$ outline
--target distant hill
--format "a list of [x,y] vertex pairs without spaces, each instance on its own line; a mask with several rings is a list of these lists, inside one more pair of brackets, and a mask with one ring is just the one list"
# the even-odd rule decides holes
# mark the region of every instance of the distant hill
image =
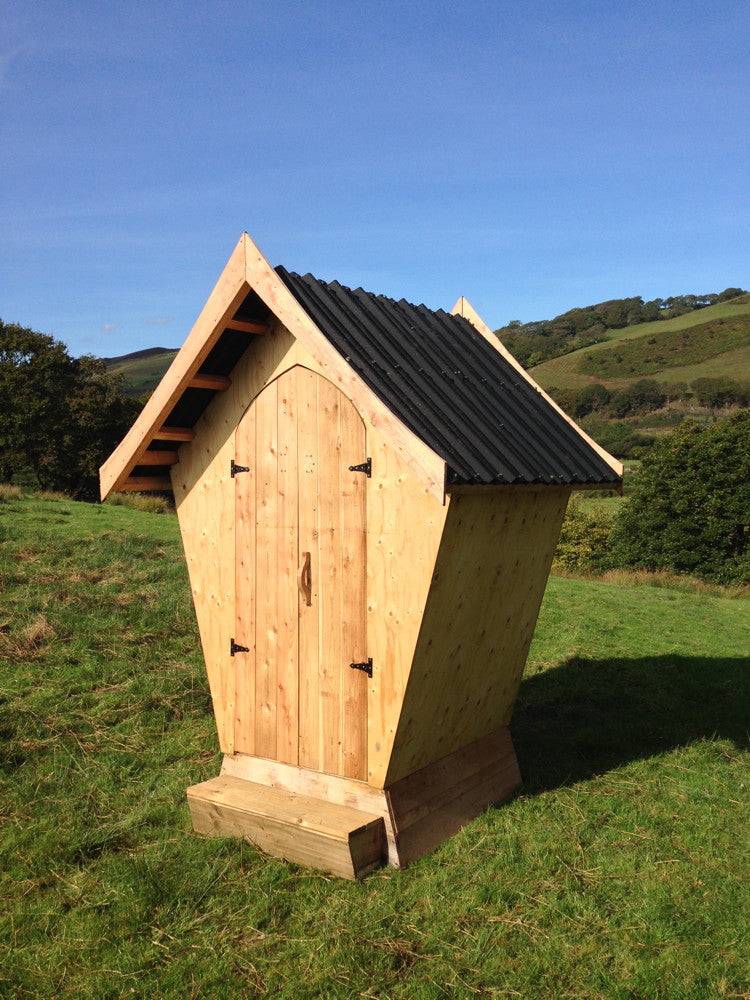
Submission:
[[750,404],[750,294],[744,293],[730,300],[697,309],[671,319],[640,323],[606,331],[599,342],[574,350],[530,368],[533,377],[605,447],[620,458],[639,457],[656,436],[670,432],[687,417],[704,423]]
[[646,323],[668,321],[736,298],[746,293],[743,289],[730,287],[719,293],[687,294],[645,301],[640,296],[606,301],[572,309],[551,319],[522,323],[515,321],[495,331],[516,358],[527,367],[533,367],[551,359],[608,339],[612,331]]
[[634,325],[608,331],[604,340],[544,362],[530,369],[535,379],[545,388],[570,392],[597,381],[616,390],[635,380],[647,377],[671,384],[688,383],[700,377],[727,377],[750,382],[750,294],[744,294],[732,300],[703,308],[672,319]]
[[139,396],[150,393],[158,383],[177,352],[176,349],[169,349],[161,347],[154,347],[111,358],[104,359],[109,369],[123,375],[130,395]]

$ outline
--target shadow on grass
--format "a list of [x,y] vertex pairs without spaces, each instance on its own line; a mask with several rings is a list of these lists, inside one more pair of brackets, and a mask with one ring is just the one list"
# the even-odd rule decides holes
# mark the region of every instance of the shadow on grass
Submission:
[[523,779],[522,793],[532,794],[584,780],[635,760],[642,759],[706,738],[730,739],[739,748],[748,748],[750,728],[750,657],[724,659],[675,655],[646,658],[617,658],[596,660],[576,657],[551,670],[533,675],[523,681],[511,729]]

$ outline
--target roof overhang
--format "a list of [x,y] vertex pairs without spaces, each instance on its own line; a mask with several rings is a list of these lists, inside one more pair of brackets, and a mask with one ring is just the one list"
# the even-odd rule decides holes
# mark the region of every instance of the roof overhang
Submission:
[[[503,356],[518,372],[562,417],[590,446],[617,475],[622,480],[624,468],[622,463],[603,448],[580,427],[545,391],[502,343],[500,339],[489,327],[479,315],[466,297],[460,296],[451,310],[452,314],[462,316],[476,328],[495,350]],[[599,484],[573,484],[570,488],[574,490],[587,489],[596,489],[621,491],[622,483],[615,485],[609,483]]]
[[243,233],[184,343],[138,417],[122,441],[100,468],[101,499],[118,490],[171,490],[171,480],[165,475],[148,477],[131,475],[137,467],[151,464],[151,442],[165,440],[190,440],[190,429],[164,424],[184,393],[193,386],[200,386],[200,368],[226,329],[245,330],[250,337],[263,333],[263,328],[234,320],[235,313],[252,290],[282,325],[307,348],[327,378],[343,391],[372,425],[382,429],[407,463],[423,480],[428,491],[443,499],[445,483],[445,461],[399,421],[336,350],[289,291],[248,234]]

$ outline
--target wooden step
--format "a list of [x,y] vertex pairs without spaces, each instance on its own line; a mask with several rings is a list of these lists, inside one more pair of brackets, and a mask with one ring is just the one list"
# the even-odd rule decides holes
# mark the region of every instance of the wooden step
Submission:
[[189,788],[187,794],[194,831],[211,836],[238,836],[249,840],[268,853],[303,865],[325,870],[350,879],[358,878],[385,862],[386,852],[385,828],[382,818],[359,810],[229,776],[220,776]]

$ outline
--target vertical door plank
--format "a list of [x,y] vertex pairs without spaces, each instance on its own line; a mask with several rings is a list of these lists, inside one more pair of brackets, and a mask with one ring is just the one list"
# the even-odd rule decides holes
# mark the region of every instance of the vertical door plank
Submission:
[[310,370],[299,367],[294,370],[296,377],[298,428],[298,451],[299,543],[300,563],[304,553],[310,552],[311,603],[308,607],[303,600],[299,600],[299,765],[320,770],[319,739],[319,624],[318,620],[320,567],[319,559],[318,462],[318,438],[317,423],[318,415],[317,390],[319,378]]
[[341,461],[341,440],[339,422],[339,402],[341,395],[338,389],[326,380],[319,378],[318,393],[318,429],[320,552],[319,592],[320,610],[320,636],[319,693],[321,769],[329,773],[341,773],[343,753],[342,730],[342,653],[341,630],[342,596],[339,477]]
[[[277,379],[278,409],[278,499],[277,570],[275,584],[277,591],[278,632],[277,679],[277,760],[294,764],[298,764],[298,687],[299,683],[298,644],[298,578],[299,574],[296,374],[293,369]],[[273,586],[275,581],[268,580],[266,585]]]
[[365,502],[367,478],[364,474],[350,472],[348,466],[363,462],[366,457],[366,440],[364,423],[353,405],[343,397],[340,404],[340,424],[342,447],[339,482],[341,501],[341,560],[343,587],[341,616],[342,656],[341,698],[342,704],[343,775],[362,780],[367,780],[368,676],[363,672],[351,670],[349,662],[361,662],[367,659],[366,620],[366,519]]
[[278,400],[277,382],[272,382],[256,399],[257,422],[256,531],[257,549],[256,572],[256,669],[255,696],[255,755],[275,759],[277,746],[277,722],[276,718],[278,631],[277,583],[278,465]]
[[[235,461],[250,468],[250,472],[238,475],[235,480],[235,628],[234,637],[238,643],[248,647],[249,651],[234,658],[235,686],[235,751],[249,754],[255,753],[254,736],[255,692],[256,511],[256,407],[251,406],[240,421],[235,434]],[[229,643],[231,637],[227,636],[225,642]]]

